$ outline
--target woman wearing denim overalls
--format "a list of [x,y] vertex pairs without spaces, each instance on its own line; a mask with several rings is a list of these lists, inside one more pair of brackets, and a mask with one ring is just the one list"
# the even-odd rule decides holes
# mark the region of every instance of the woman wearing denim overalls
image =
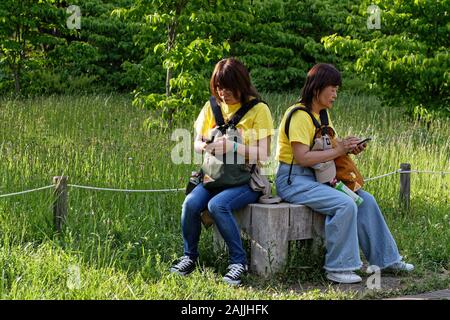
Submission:
[[[414,265],[403,262],[395,242],[387,226],[376,201],[372,195],[360,189],[356,192],[364,201],[358,207],[352,198],[326,184],[317,182],[313,170],[309,167],[326,162],[348,153],[357,154],[365,150],[366,144],[356,146],[361,139],[353,137],[337,140],[334,148],[322,151],[311,151],[316,128],[307,112],[303,111],[296,111],[292,116],[289,128],[289,140],[284,130],[287,115],[294,106],[302,105],[311,111],[315,118],[320,122],[319,116],[320,110],[331,109],[341,82],[341,76],[334,66],[327,64],[317,64],[308,72],[305,84],[302,89],[300,103],[288,108],[282,120],[279,130],[277,157],[280,163],[277,174],[276,183],[278,195],[288,202],[305,205],[318,212],[326,215],[325,223],[326,253],[324,268],[329,280],[340,283],[355,283],[363,280],[354,271],[360,269],[362,265],[359,253],[359,246],[370,264],[377,266],[382,270],[386,268],[401,271],[413,271]],[[291,163],[293,164],[289,184],[288,180]],[[332,124],[330,119],[330,126],[334,129]]]
[[[182,208],[181,224],[184,243],[184,255],[174,263],[170,270],[171,272],[183,275],[187,275],[194,271],[199,254],[198,247],[201,230],[201,213],[207,209],[212,217],[229,250],[230,260],[228,271],[223,278],[226,283],[234,285],[240,284],[242,275],[247,269],[247,263],[246,254],[241,241],[240,231],[232,211],[243,208],[249,204],[257,202],[262,192],[253,190],[248,184],[216,190],[208,190],[200,182],[185,199]],[[221,155],[233,151],[248,159],[267,160],[269,155],[271,137],[273,133],[273,123],[271,113],[267,105],[260,101],[246,113],[235,127],[241,132],[243,143],[229,142],[224,136],[217,138],[212,143],[206,144],[209,133],[216,125],[210,102],[206,102],[195,123],[195,128],[197,134],[194,145],[195,152],[200,153],[214,151],[215,155]],[[234,58],[220,60],[216,65],[210,81],[210,90],[220,107],[223,117],[227,122],[240,109],[243,104],[254,98],[259,98],[259,94],[251,83],[249,74],[245,66]]]

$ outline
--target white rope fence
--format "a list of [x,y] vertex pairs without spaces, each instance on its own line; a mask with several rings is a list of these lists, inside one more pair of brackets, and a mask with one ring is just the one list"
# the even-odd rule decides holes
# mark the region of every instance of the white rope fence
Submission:
[[378,179],[389,176],[395,174],[399,173],[403,174],[410,173],[421,173],[434,174],[438,174],[443,175],[450,174],[450,172],[439,172],[424,170],[409,170],[409,171],[398,169],[398,170],[388,173],[378,176],[370,178],[364,179],[365,183],[366,182]]
[[[53,179],[54,184],[47,186],[24,191],[5,194],[1,194],[0,198],[4,198],[54,188],[53,195],[54,195],[53,210],[54,222],[57,232],[61,232],[63,225],[67,218],[68,212],[68,187],[83,189],[101,191],[123,192],[130,193],[151,193],[174,192],[185,191],[185,188],[149,189],[145,190],[133,189],[103,188],[104,187],[87,186],[67,183],[67,177],[63,176],[55,176]],[[410,173],[417,173],[438,174],[442,176],[450,174],[450,172],[439,172],[427,170],[411,170],[410,164],[405,163],[400,165],[400,169],[378,176],[365,179],[366,182],[378,179],[396,174],[400,174],[400,197],[401,205],[408,209],[409,209],[410,199]]]
[[0,195],[0,198],[12,196],[24,194],[33,192],[47,189],[56,187],[54,185],[50,185],[48,186],[47,186],[30,190],[29,190],[18,192],[8,194],[4,194]]
[[185,191],[185,188],[165,189],[148,190],[124,189],[104,188],[99,187],[85,186],[80,185],[68,184],[67,186],[76,188],[94,190],[106,191],[123,192],[140,192],[144,193],[165,192],[170,192]]
[[[142,190],[134,189],[125,189],[107,188],[88,186],[79,185],[73,184],[67,184],[67,186],[75,188],[92,190],[103,191],[124,192],[131,193],[131,192],[138,193],[147,193],[170,192],[174,192],[185,191],[185,188],[159,189],[146,189]],[[408,173],[421,173],[434,174],[445,175],[450,174],[450,172],[438,172],[426,170],[413,170],[405,171],[398,169],[398,170],[381,175],[370,178],[363,180],[366,182],[382,178],[399,173],[403,174]],[[1,194],[0,197],[1,198],[18,195],[39,191],[52,188],[56,186],[54,185],[47,186],[29,190],[18,192],[6,194]]]
[[398,170],[388,173],[378,176],[370,178],[364,179],[365,183],[366,182],[378,179],[392,175],[397,173],[401,171],[399,170]]
[[416,170],[413,170],[409,171],[399,171],[402,173],[424,173],[435,174],[439,174],[443,175],[450,174],[450,172],[440,172],[426,171]]

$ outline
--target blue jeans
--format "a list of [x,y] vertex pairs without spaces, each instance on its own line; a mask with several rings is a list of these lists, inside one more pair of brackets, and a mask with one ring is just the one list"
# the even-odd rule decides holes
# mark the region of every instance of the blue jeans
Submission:
[[359,269],[362,265],[359,253],[359,246],[370,264],[378,266],[382,269],[400,261],[402,258],[399,253],[397,246],[386,224],[377,202],[371,194],[360,189],[357,193],[365,201],[359,206],[347,195],[325,184],[317,182],[312,170],[298,165],[293,165],[291,176],[291,186],[287,183],[290,164],[280,163],[277,174],[276,185],[278,195],[288,202],[305,205],[318,212],[326,215],[325,226],[326,255],[324,268],[328,271],[351,271]]
[[203,184],[199,184],[193,190],[185,199],[182,206],[182,212],[181,221],[184,244],[184,254],[195,260],[198,256],[198,243],[200,238],[201,228],[201,220],[200,216],[203,211],[207,209],[214,220],[219,231],[228,247],[230,256],[230,264],[240,263],[245,265],[247,263],[246,254],[243,247],[240,235],[240,230],[232,211],[243,208],[249,204],[257,201],[261,193],[253,191],[247,184],[218,191],[210,191],[204,188]]

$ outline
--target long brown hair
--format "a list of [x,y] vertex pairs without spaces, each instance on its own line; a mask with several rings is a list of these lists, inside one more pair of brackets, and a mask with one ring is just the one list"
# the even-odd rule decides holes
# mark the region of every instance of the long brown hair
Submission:
[[217,91],[217,87],[224,89],[230,90],[236,98],[239,97],[241,104],[245,103],[252,97],[260,99],[260,95],[252,84],[250,78],[249,72],[243,63],[234,58],[227,58],[219,61],[216,65],[210,80],[210,90],[212,95],[215,96],[218,101],[221,101]]
[[310,110],[314,98],[317,98],[320,93],[325,87],[330,86],[341,86],[342,80],[340,72],[331,64],[320,63],[313,66],[309,71],[307,75],[305,83],[301,91],[300,103],[304,105]]

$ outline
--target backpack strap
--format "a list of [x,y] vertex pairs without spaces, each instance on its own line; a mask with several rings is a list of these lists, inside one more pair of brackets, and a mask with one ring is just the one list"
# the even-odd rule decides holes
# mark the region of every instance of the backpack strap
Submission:
[[229,127],[235,127],[241,120],[248,111],[261,101],[257,99],[253,99],[248,102],[241,107],[226,124],[225,122],[221,110],[214,96],[210,96],[210,103],[215,120],[216,124],[219,128],[222,133]]
[[[292,109],[287,116],[285,124],[285,133],[289,141],[289,133],[290,123],[293,115],[296,111],[301,110],[307,112],[316,128],[316,131],[322,128],[322,133],[323,135],[327,133],[328,131],[328,127],[329,123],[327,110],[325,109],[321,110],[320,113],[320,123],[319,123],[310,110],[304,107],[297,106]],[[287,182],[290,186],[292,182],[290,178],[293,166],[294,159],[293,157],[290,167]]]
[[216,98],[213,96],[211,96],[210,99],[210,103],[211,107],[215,120],[217,126],[221,127],[225,125],[225,122],[223,117],[222,112],[220,108],[217,103]]
[[234,114],[232,118],[227,124],[230,127],[236,127],[237,125],[248,111],[261,101],[257,99],[252,99],[245,104]]
[[328,128],[329,124],[328,113],[326,109],[324,109],[320,111],[320,120],[322,128],[322,136],[323,136],[328,133]]
[[[315,127],[318,129],[322,126],[321,125],[313,115],[310,110],[304,107],[297,106],[291,110],[287,116],[285,124],[285,130],[284,130],[287,137],[289,140],[289,133],[290,123],[293,115],[296,111],[301,110],[307,112],[308,114],[311,118]],[[327,117],[327,121],[328,123],[328,119]]]

